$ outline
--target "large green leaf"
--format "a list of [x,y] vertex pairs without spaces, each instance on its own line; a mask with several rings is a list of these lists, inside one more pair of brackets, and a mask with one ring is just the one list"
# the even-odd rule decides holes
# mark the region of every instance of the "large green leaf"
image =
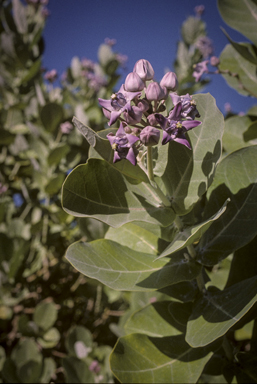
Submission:
[[257,57],[253,45],[251,45],[243,43],[238,43],[232,40],[226,31],[222,28],[221,28],[223,32],[226,36],[231,44],[237,52],[247,60],[252,63],[256,65],[257,65]]
[[[257,88],[257,83],[256,66],[247,60],[242,57],[235,49],[232,45],[226,45],[220,56],[220,63],[219,70],[224,71],[223,75],[229,86],[235,88],[238,93],[245,95],[249,95],[257,97],[256,86]],[[230,74],[226,74],[226,71],[230,71]],[[236,74],[239,76],[232,76],[231,74]]]
[[[161,229],[158,235],[140,225],[136,225],[139,223],[127,223],[119,228],[115,228],[109,227],[109,228],[104,238],[116,241],[118,240],[121,245],[127,246],[136,251],[141,252],[149,253],[154,255],[158,255],[161,250],[168,244],[160,239],[161,235]],[[158,229],[161,227],[154,226]],[[141,223],[142,226],[145,223]]]
[[217,107],[215,99],[209,94],[200,94],[194,96],[201,118],[202,124],[191,130],[188,134],[191,142],[192,150],[182,145],[175,142],[170,142],[169,149],[168,162],[164,173],[162,177],[162,181],[172,202],[172,206],[178,215],[183,215],[190,211],[199,198],[204,194],[212,182],[217,161],[219,160],[221,153],[221,142],[224,126],[224,121],[223,116]]
[[163,338],[151,337],[141,334],[132,334],[120,338],[117,343],[110,357],[111,369],[120,382],[127,383],[196,383],[206,364],[211,357],[213,353],[210,349],[204,348],[192,348],[184,341],[184,335],[177,335]]
[[214,265],[237,249],[243,246],[253,239],[257,233],[257,169],[254,165],[257,160],[257,146],[250,146],[234,152],[223,159],[217,168],[215,179],[208,193],[208,202],[206,206],[205,216],[208,217],[216,211],[227,198],[231,199],[226,210],[219,220],[215,221],[202,237],[198,247],[198,261],[206,265]]
[[[227,153],[233,152],[243,147],[255,144],[254,139],[254,133],[253,131],[256,126],[256,117],[251,116],[247,115],[241,116],[236,115],[229,118],[225,120],[225,128],[223,138],[223,147]],[[256,133],[257,136],[257,129],[255,129]]]
[[216,220],[223,214],[226,209],[227,201],[226,201],[216,214],[211,217],[205,221],[195,226],[185,228],[183,231],[177,233],[174,239],[171,243],[162,253],[158,258],[158,259],[172,254],[186,247],[195,242],[199,241],[202,236],[212,224]]
[[235,29],[241,33],[249,39],[257,46],[257,36],[256,32],[257,26],[257,5],[255,0],[218,0],[218,8],[221,15],[224,21],[231,27]]
[[150,184],[143,183],[131,184],[121,173],[116,170],[109,164],[103,160],[95,159],[89,159],[87,164],[76,167],[68,176],[63,186],[63,207],[69,214],[82,217],[93,217],[114,227],[119,227],[127,222],[136,221],[141,221],[166,226],[172,223],[175,217],[173,210],[168,207],[161,206],[159,198],[155,194],[153,189]]
[[171,259],[165,258],[155,261],[156,256],[154,255],[135,251],[129,248],[111,240],[101,239],[89,243],[83,242],[78,242],[71,245],[67,250],[66,257],[73,266],[80,272],[89,277],[94,278],[106,285],[114,289],[121,290],[132,290],[139,291],[156,290],[172,284],[175,284],[182,281],[190,281],[198,276],[202,267],[193,261],[189,261],[184,257],[182,253],[178,253]]
[[[73,117],[73,122],[76,127],[82,134],[88,142],[89,144],[94,150],[93,152],[99,155],[116,169],[120,171],[123,174],[137,180],[148,182],[148,178],[146,174],[138,165],[134,166],[129,161],[125,159],[113,164],[113,152],[109,140],[105,138],[107,134],[112,131],[113,133],[113,129],[108,129],[99,132],[99,134],[94,131],[81,122],[75,117]],[[91,155],[90,157],[96,157]]]
[[215,287],[209,287],[206,294],[195,302],[192,313],[189,319],[187,329],[186,340],[193,348],[207,345],[223,335],[236,323],[245,315],[257,300],[257,277],[255,276],[232,286],[222,291],[219,290]]
[[150,304],[134,312],[125,324],[125,329],[127,333],[140,333],[158,337],[179,335],[177,334],[185,333],[186,329],[186,323],[188,318],[191,313],[191,303],[179,303],[168,301],[163,301]]

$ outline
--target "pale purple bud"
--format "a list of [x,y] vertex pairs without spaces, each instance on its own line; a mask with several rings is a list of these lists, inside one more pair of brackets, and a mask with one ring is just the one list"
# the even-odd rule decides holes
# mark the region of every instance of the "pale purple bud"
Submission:
[[142,112],[146,112],[149,108],[150,106],[147,100],[143,99],[142,99],[138,102],[137,106]]
[[152,114],[150,114],[147,118],[148,121],[151,126],[155,126],[158,125],[158,121],[157,121],[154,113]]
[[213,55],[210,59],[210,63],[211,65],[216,67],[217,66],[220,64],[220,61],[218,57],[214,56]]
[[125,81],[125,90],[129,92],[136,92],[140,91],[144,89],[144,83],[137,73],[133,72],[132,72],[128,74]]
[[144,144],[146,146],[154,146],[158,144],[160,137],[160,130],[156,128],[151,126],[147,126],[141,131],[140,135],[140,139],[143,145]]
[[146,90],[146,96],[149,101],[159,101],[166,98],[167,96],[167,89],[163,87],[161,87],[157,82],[153,82],[149,84]]
[[162,87],[166,87],[169,90],[174,91],[176,90],[178,86],[178,82],[176,74],[173,72],[167,72],[163,77],[160,83],[160,84]]
[[144,59],[141,59],[136,62],[134,67],[133,72],[136,72],[143,81],[145,81],[152,80],[154,76],[154,71],[152,66],[149,61]]

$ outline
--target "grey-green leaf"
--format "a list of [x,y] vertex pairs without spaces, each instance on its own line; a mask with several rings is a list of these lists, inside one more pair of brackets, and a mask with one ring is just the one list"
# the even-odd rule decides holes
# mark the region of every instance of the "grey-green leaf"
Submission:
[[209,287],[206,295],[198,299],[195,304],[191,315],[188,322],[186,337],[186,341],[194,348],[207,345],[223,335],[248,312],[257,300],[257,277],[255,276],[232,286],[221,291],[214,287]]
[[218,8],[221,15],[224,21],[231,27],[235,29],[241,33],[249,39],[257,46],[257,37],[256,33],[257,25],[257,5],[255,0],[218,0]]
[[179,335],[168,337],[159,338],[155,337],[151,337],[141,334],[132,334],[120,338],[113,351],[110,358],[111,368],[114,374],[120,382],[127,383],[196,383],[203,370],[205,365],[211,357],[213,352],[205,348],[199,348],[193,349],[184,341],[184,335]]
[[84,242],[78,242],[71,245],[67,250],[66,257],[75,268],[86,276],[96,279],[113,289],[121,290],[142,291],[156,290],[172,284],[175,284],[182,281],[190,281],[197,277],[201,270],[201,266],[193,261],[189,261],[184,257],[182,253],[178,253],[171,259],[165,258],[155,261],[155,255],[135,251],[114,241],[103,239],[88,243]]
[[217,168],[215,179],[208,193],[208,201],[205,212],[205,217],[208,217],[216,211],[227,198],[231,199],[226,210],[219,220],[215,221],[209,229],[205,233],[201,239],[198,248],[198,253],[197,260],[206,265],[214,265],[237,249],[243,246],[253,239],[257,233],[257,169],[254,165],[257,161],[257,145],[244,148],[232,153],[223,159]]
[[212,182],[216,166],[221,154],[221,142],[224,126],[224,120],[223,116],[217,107],[215,99],[209,94],[199,94],[194,96],[201,118],[202,124],[189,131],[188,135],[191,142],[192,150],[180,144],[173,142],[169,142],[169,151],[168,162],[164,173],[162,177],[162,182],[164,183],[167,193],[171,199],[173,208],[178,215],[183,215],[190,211],[199,198],[204,194]]
[[216,214],[211,217],[203,222],[195,226],[186,228],[182,231],[177,233],[174,239],[166,249],[162,253],[158,258],[158,259],[172,254],[182,249],[195,242],[199,241],[203,234],[205,233],[215,220],[216,220],[225,212],[227,205],[228,201],[226,201]]
[[66,179],[63,186],[63,207],[69,214],[82,217],[92,217],[114,227],[119,227],[127,222],[138,221],[142,221],[165,226],[169,225],[173,222],[175,215],[172,209],[160,205],[160,200],[155,194],[150,184],[143,183],[133,184],[129,183],[123,175],[103,160],[95,159],[89,159],[87,164],[76,167],[69,175]]
[[75,117],[73,117],[73,122],[76,127],[82,134],[88,142],[91,147],[105,160],[111,165],[125,175],[138,180],[147,182],[148,178],[146,174],[139,166],[135,166],[131,164],[128,160],[122,160],[114,164],[113,163],[113,151],[111,147],[110,143],[108,139],[104,138],[102,133],[106,134],[110,130],[101,131],[100,135],[94,131],[81,122]]

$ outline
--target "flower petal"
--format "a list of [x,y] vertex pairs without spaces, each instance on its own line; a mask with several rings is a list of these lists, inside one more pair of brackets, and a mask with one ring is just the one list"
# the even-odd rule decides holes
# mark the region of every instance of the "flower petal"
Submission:
[[132,146],[129,150],[127,155],[126,158],[128,160],[133,164],[131,165],[136,165],[136,163],[137,163],[135,154],[133,149]]
[[182,121],[182,125],[187,131],[201,124],[203,122],[196,120],[185,120],[187,121]]

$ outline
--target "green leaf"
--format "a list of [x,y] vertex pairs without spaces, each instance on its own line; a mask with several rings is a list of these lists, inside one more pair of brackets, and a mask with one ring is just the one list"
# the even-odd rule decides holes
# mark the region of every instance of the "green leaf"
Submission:
[[43,357],[39,351],[38,347],[33,339],[29,338],[30,339],[25,339],[20,342],[12,352],[11,357],[16,366],[17,370],[17,375],[22,383],[35,383],[39,382],[39,378],[42,370],[42,363]]
[[223,335],[246,314],[257,300],[257,277],[255,277],[245,280],[222,291],[219,290],[215,287],[208,287],[207,294],[195,301],[192,313],[189,319],[187,328],[186,341],[194,348],[207,345]]
[[205,31],[205,24],[201,19],[196,17],[191,16],[186,19],[186,20],[183,24],[181,30],[182,37],[186,44],[189,45],[194,44],[199,36],[202,36],[206,34]]
[[123,175],[103,160],[95,159],[89,159],[87,164],[76,167],[68,176],[63,184],[62,201],[64,210],[70,214],[81,217],[92,217],[114,227],[119,227],[127,222],[136,221],[142,221],[154,224],[159,224],[166,226],[173,222],[175,215],[172,209],[168,207],[160,206],[160,201],[150,184],[143,183],[135,184],[130,183]]
[[257,24],[257,5],[255,0],[218,0],[218,8],[221,15],[223,19],[228,25],[244,35],[256,45],[257,45],[257,38],[256,34]]
[[156,255],[159,254],[159,251],[161,240],[159,237],[150,231],[134,223],[128,223],[118,228],[114,228],[110,227],[109,228],[104,238],[115,241],[119,240],[119,244],[127,246],[136,251],[141,252],[148,253]]
[[243,247],[237,250],[234,254],[231,264],[230,272],[228,278],[226,286],[227,287],[231,286],[244,280],[253,277],[257,275],[257,258],[255,255],[257,247],[257,235],[254,239]]
[[194,96],[201,118],[202,124],[189,131],[188,135],[191,142],[192,150],[178,143],[174,142],[169,142],[169,151],[168,162],[164,173],[162,177],[162,181],[172,202],[172,207],[178,215],[183,215],[190,211],[199,198],[204,194],[212,182],[216,166],[221,154],[221,142],[224,125],[224,121],[223,116],[217,107],[215,99],[209,94],[200,94]]
[[60,173],[56,176],[52,177],[48,183],[45,187],[45,192],[49,194],[49,195],[53,195],[57,194],[61,190],[63,182],[64,182],[65,175],[61,173]]
[[44,361],[43,371],[41,376],[40,379],[40,383],[46,383],[50,382],[51,378],[54,374],[56,369],[56,365],[55,361],[51,358],[45,358]]
[[164,301],[160,302],[156,302],[141,308],[132,314],[125,324],[125,329],[127,333],[139,333],[157,337],[172,336],[178,335],[186,332],[186,323],[188,318],[191,313],[191,303],[184,304],[182,303],[177,303],[169,301]]
[[257,190],[257,168],[253,165],[257,160],[257,146],[250,146],[234,152],[223,159],[217,168],[214,182],[208,192],[208,200],[205,211],[205,217],[208,217],[216,211],[227,198],[231,199],[226,210],[219,220],[215,221],[202,237],[198,246],[198,251],[197,260],[205,265],[214,265],[237,249],[243,246],[252,240],[257,233],[257,202],[256,198]]
[[171,259],[165,258],[155,261],[155,255],[135,251],[127,247],[110,240],[103,239],[94,241],[90,243],[82,242],[78,242],[71,245],[67,250],[66,257],[75,268],[86,276],[96,279],[113,289],[122,290],[144,291],[160,289],[160,288],[183,281],[189,281],[197,277],[201,270],[201,266],[193,261],[189,261],[184,257],[182,253],[178,253]]
[[176,234],[174,239],[171,243],[162,253],[157,259],[170,255],[182,249],[195,242],[198,242],[204,233],[205,233],[215,220],[216,220],[225,212],[227,205],[228,201],[226,201],[216,214],[215,214],[207,220],[195,226],[186,228]]
[[82,326],[75,326],[71,328],[70,328],[68,332],[67,336],[65,340],[65,345],[68,352],[71,356],[79,358],[78,357],[78,346],[79,346],[78,342],[83,343],[84,347],[88,349],[87,353],[88,353],[92,350],[93,344],[92,340],[92,336],[89,330],[86,328]]
[[256,65],[257,65],[257,58],[256,54],[254,50],[254,46],[243,43],[238,43],[233,41],[225,30],[221,27],[221,28],[223,32],[226,36],[231,44],[238,53],[244,58],[250,62]]
[[17,29],[19,33],[24,34],[27,32],[27,26],[26,13],[26,9],[24,5],[22,4],[20,0],[12,0],[13,10],[13,18],[15,22]]
[[55,131],[63,120],[64,116],[64,112],[62,106],[56,103],[47,103],[42,109],[40,115],[43,124],[46,130],[51,132]]
[[20,80],[21,84],[22,84],[26,83],[32,79],[39,73],[42,63],[41,58],[40,58],[32,64],[32,65],[28,70],[24,77]]
[[46,349],[55,347],[58,343],[61,337],[60,333],[57,328],[53,328],[55,327],[48,329],[47,331],[43,336],[42,338],[38,338],[37,341],[41,346],[41,347]]
[[33,316],[33,320],[41,329],[45,331],[52,327],[55,322],[57,318],[57,309],[54,303],[50,302],[51,303],[45,302],[40,302],[36,307]]
[[59,144],[58,146],[51,151],[48,157],[48,163],[50,166],[53,165],[57,164],[69,153],[70,149],[69,145],[65,144]]
[[[230,153],[247,146],[257,144],[253,140],[257,135],[256,123],[253,117],[248,115],[240,116],[236,115],[229,118],[225,120],[225,128],[222,142],[224,149],[227,153]],[[256,132],[255,134],[254,129]]]
[[[256,65],[254,65],[247,60],[242,57],[231,45],[227,45],[223,50],[220,56],[220,62],[219,69],[225,72],[222,75],[227,82],[229,86],[236,89],[237,92],[243,95],[249,95],[257,97],[256,89],[257,85]],[[225,73],[230,70],[230,74]],[[235,74],[238,76],[232,76],[231,74]]]
[[256,144],[257,134],[257,121],[255,121],[248,127],[247,131],[245,131],[243,135],[244,139],[247,143],[248,144]]
[[[138,165],[134,166],[127,160],[122,160],[114,164],[113,161],[113,151],[110,144],[109,140],[105,138],[107,134],[111,132],[117,131],[112,129],[107,129],[98,133],[97,133],[82,123],[75,117],[73,117],[73,123],[86,139],[91,147],[93,148],[95,152],[99,154],[101,158],[105,160],[116,169],[120,171],[123,174],[130,177],[140,181],[148,182],[148,178],[146,174]],[[91,155],[90,157],[96,157]]]
[[63,360],[63,365],[65,373],[67,383],[94,383],[94,376],[92,372],[90,371],[88,366],[86,362],[82,360],[78,359],[74,357],[65,357]]
[[179,335],[168,337],[158,338],[140,334],[132,334],[120,338],[117,343],[110,357],[111,368],[114,374],[120,382],[129,383],[196,383],[203,370],[205,365],[211,357],[213,353],[209,349],[201,348],[192,349],[184,340],[184,335]]

